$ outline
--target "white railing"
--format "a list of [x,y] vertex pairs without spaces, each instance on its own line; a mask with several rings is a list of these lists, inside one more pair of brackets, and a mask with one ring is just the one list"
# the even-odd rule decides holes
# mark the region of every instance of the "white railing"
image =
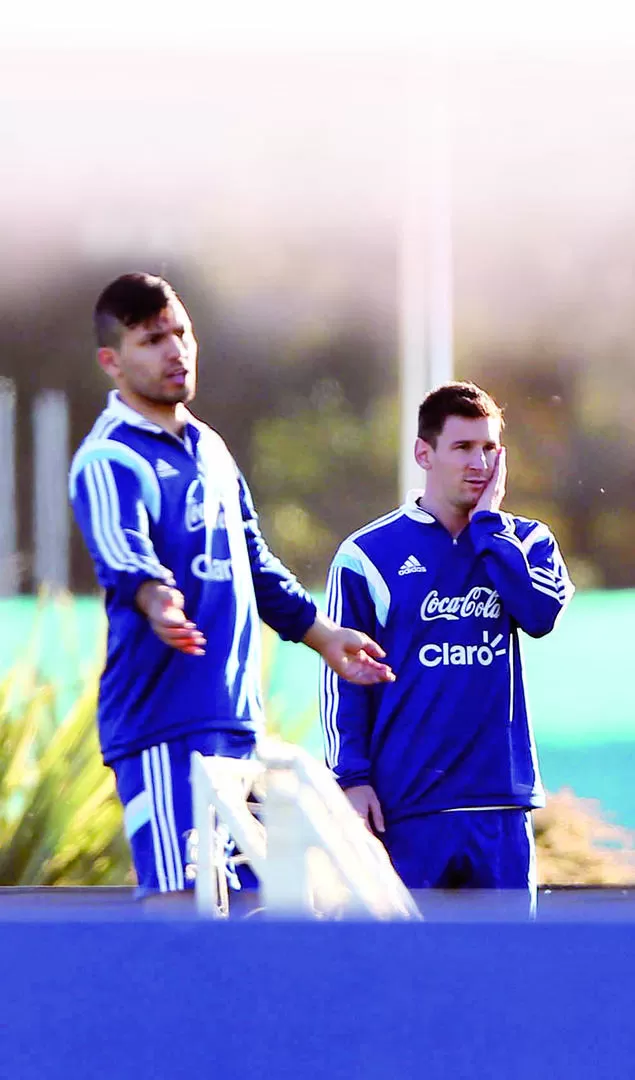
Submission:
[[[197,856],[195,889],[199,912],[217,917],[228,914],[224,851],[228,833],[234,839],[261,881],[261,903],[268,916],[304,918],[311,917],[397,919],[421,919],[417,906],[395,872],[381,842],[369,833],[328,770],[300,748],[276,741],[264,741],[252,762],[192,754],[192,784]],[[255,788],[258,795],[256,819],[248,801]]]

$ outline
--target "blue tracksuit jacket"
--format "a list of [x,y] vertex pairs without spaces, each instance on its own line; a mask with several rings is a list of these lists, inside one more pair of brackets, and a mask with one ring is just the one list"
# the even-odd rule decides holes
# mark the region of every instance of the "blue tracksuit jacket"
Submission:
[[364,688],[347,684],[328,669],[322,668],[321,707],[327,762],[344,788],[369,782],[375,789],[388,824],[418,814],[450,809],[498,806],[538,807],[544,800],[525,692],[519,630],[537,638],[551,631],[574,590],[553,536],[544,524],[498,512],[478,512],[456,540],[433,516],[419,508],[414,491],[403,506],[354,533],[342,543],[332,563],[327,586],[328,613],[335,619],[364,630],[384,647],[397,677],[396,683]]
[[[315,619],[316,607],[307,592],[269,551],[258,528],[257,517],[249,490],[220,436],[189,413],[182,438],[172,435],[128,407],[112,391],[107,406],[72,460],[69,483],[74,512],[94,561],[99,583],[105,590],[108,631],[107,658],[100,685],[98,719],[103,758],[108,763],[173,737],[220,730],[257,734],[263,722],[260,649],[260,617],[286,639],[300,641]],[[205,657],[187,656],[161,643],[133,602],[139,586],[151,578],[175,585],[185,596],[185,612],[208,639]]]

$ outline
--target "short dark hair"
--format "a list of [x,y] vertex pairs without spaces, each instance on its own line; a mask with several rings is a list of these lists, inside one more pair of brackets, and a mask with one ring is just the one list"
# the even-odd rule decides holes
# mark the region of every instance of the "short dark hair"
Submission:
[[446,420],[451,416],[459,416],[473,419],[488,417],[500,419],[501,430],[504,426],[503,411],[488,393],[470,381],[456,381],[443,384],[428,393],[419,407],[418,418],[418,436],[434,447],[438,437],[442,433]]
[[121,275],[113,281],[103,290],[96,303],[93,315],[95,336],[99,347],[117,347],[121,339],[121,332],[123,327],[133,328],[158,315],[169,303],[177,298],[173,288],[162,278],[143,272],[134,272]]

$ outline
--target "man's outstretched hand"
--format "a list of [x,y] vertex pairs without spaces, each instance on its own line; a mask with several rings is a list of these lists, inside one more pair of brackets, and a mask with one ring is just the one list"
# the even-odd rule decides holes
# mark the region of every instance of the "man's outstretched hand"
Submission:
[[184,612],[184,598],[181,592],[175,588],[158,581],[150,580],[142,584],[136,594],[136,604],[147,618],[154,632],[164,644],[186,654],[198,656],[204,655],[206,640],[194,623],[188,620]]
[[395,676],[390,667],[380,661],[385,655],[384,650],[364,632],[338,626],[319,611],[315,621],[303,639],[304,643],[318,652],[335,673],[346,680],[359,685],[372,685],[378,683],[395,681]]

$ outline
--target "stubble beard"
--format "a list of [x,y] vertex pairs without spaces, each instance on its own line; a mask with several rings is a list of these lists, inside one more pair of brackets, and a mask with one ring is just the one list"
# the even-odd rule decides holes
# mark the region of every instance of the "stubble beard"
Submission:
[[475,493],[471,494],[467,493],[464,495],[459,494],[454,501],[455,509],[463,513],[469,513],[474,509],[478,502],[480,497],[480,493]]
[[195,388],[186,383],[181,387],[176,387],[171,391],[162,391],[151,388],[141,388],[137,391],[138,395],[155,405],[162,406],[167,406],[179,404],[188,404],[194,399],[195,393]]

